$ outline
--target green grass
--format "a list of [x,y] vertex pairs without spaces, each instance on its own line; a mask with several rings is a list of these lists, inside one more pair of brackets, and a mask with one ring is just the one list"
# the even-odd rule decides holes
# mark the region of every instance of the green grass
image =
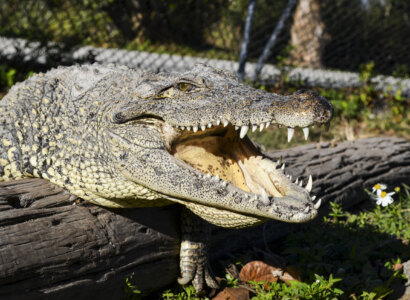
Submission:
[[[330,210],[327,215],[315,221],[304,225],[281,241],[281,247],[277,241],[273,247],[280,250],[274,255],[280,255],[287,263],[301,272],[301,282],[294,282],[289,285],[282,282],[268,283],[269,290],[265,290],[262,283],[255,282],[243,283],[229,275],[221,281],[223,286],[246,286],[250,290],[252,299],[359,299],[366,300],[384,298],[393,292],[395,285],[401,285],[405,278],[400,271],[393,269],[403,261],[410,259],[410,187],[403,184],[400,191],[393,196],[394,202],[386,207],[377,206],[374,201],[372,209],[355,213],[344,211],[339,204],[331,203]],[[180,287],[176,286],[157,295],[161,299],[209,299],[205,297],[196,297],[192,286]],[[387,187],[391,190],[396,187]],[[140,299],[135,297],[127,299]]]

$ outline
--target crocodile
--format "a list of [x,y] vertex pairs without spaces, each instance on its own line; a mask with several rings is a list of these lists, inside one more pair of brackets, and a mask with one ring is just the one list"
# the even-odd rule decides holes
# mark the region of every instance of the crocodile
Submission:
[[266,92],[241,83],[236,76],[223,70],[200,64],[183,73],[169,72],[155,73],[134,70],[123,66],[93,64],[56,68],[45,73],[34,74],[23,82],[15,84],[0,102],[0,182],[33,177],[43,178],[85,200],[108,208],[121,208],[161,206],[177,203],[182,205],[186,211],[182,214],[182,239],[180,257],[181,277],[177,280],[181,284],[192,282],[197,291],[203,290],[204,286],[213,287],[217,286],[207,261],[207,240],[210,232],[202,227],[209,223],[228,228],[240,228],[257,225],[269,219],[295,223],[306,222],[316,217],[321,202],[311,195],[312,177],[304,187],[301,181],[293,181],[284,172],[285,165],[266,156],[247,137],[248,130],[262,130],[273,124],[288,127],[288,140],[292,139],[295,128],[301,127],[307,140],[310,126],[328,124],[333,114],[333,108],[327,100],[314,91],[302,90],[286,96]]

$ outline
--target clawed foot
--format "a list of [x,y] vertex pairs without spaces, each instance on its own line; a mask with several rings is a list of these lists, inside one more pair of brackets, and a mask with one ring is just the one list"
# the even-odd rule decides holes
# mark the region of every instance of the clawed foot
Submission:
[[[208,263],[207,256],[206,245],[201,242],[183,241],[181,245],[180,264],[182,277],[178,279],[178,284],[184,285],[192,282],[193,285],[197,293],[203,292],[205,286],[214,289],[220,287],[216,281]],[[204,284],[206,282],[206,286]]]
[[201,292],[207,287],[214,289],[219,287],[219,286],[214,277],[208,262],[208,246],[211,228],[209,224],[191,212],[187,209],[182,210],[182,240],[180,254],[180,260],[181,278],[177,279],[179,284],[184,285],[192,282],[193,285],[197,293]]

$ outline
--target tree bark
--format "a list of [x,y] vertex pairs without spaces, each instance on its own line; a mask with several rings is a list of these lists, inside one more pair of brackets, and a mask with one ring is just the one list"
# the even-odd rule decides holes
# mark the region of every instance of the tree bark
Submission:
[[[40,179],[28,179],[19,181],[0,183],[0,299],[122,299],[125,278],[130,277],[132,282],[138,289],[147,290],[162,288],[174,282],[179,274],[178,260],[180,239],[179,226],[179,207],[175,205],[163,208],[150,208],[123,210],[112,210],[92,205],[75,198],[62,189]],[[350,208],[364,202],[368,197],[363,190],[378,182],[384,182],[393,187],[402,182],[410,185],[410,142],[396,138],[372,138],[341,143],[333,148],[329,143],[318,145],[312,144],[291,149],[271,152],[267,154],[275,158],[282,156],[287,166],[286,173],[303,178],[306,184],[308,173],[313,177],[313,193],[326,202],[333,201],[342,203],[345,207]],[[215,227],[210,251],[211,261],[227,253],[249,247],[258,247],[284,236],[299,225],[270,221],[263,225],[241,230],[225,230]]]
[[323,49],[326,43],[330,38],[325,29],[325,24],[322,22],[320,8],[320,4],[318,0],[299,0],[294,16],[294,21],[291,30],[291,45],[295,47],[290,51],[289,62],[299,67],[318,68],[323,68],[322,59],[322,55]]

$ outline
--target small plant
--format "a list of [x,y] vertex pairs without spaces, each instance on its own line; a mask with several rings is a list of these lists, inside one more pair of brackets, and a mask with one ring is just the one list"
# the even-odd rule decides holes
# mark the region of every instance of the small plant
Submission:
[[288,284],[275,282],[271,283],[267,283],[268,289],[264,288],[264,282],[250,282],[255,289],[256,295],[252,299],[264,300],[273,299],[338,299],[344,292],[339,289],[334,287],[335,283],[341,280],[330,275],[328,281],[322,276],[315,274],[315,280],[310,284],[297,281],[293,281]]
[[15,82],[15,76],[17,72],[17,70],[13,68],[10,68],[5,65],[0,65],[0,86],[9,89]]
[[195,291],[195,288],[191,285],[188,285],[184,286],[179,286],[173,290],[167,290],[161,294],[161,299],[166,300],[209,300],[209,298],[205,297],[198,296]]
[[124,290],[125,295],[127,300],[138,300],[142,299],[142,292],[135,287],[130,281],[130,278],[127,277],[126,280]]
[[1,64],[0,67],[0,100],[1,98],[3,93],[5,93],[17,82],[22,81],[27,78],[33,74],[33,71],[21,70],[9,66],[9,65],[5,64]]
[[238,279],[229,274],[226,274],[225,276],[226,280],[224,284],[227,287],[236,287],[238,284]]

